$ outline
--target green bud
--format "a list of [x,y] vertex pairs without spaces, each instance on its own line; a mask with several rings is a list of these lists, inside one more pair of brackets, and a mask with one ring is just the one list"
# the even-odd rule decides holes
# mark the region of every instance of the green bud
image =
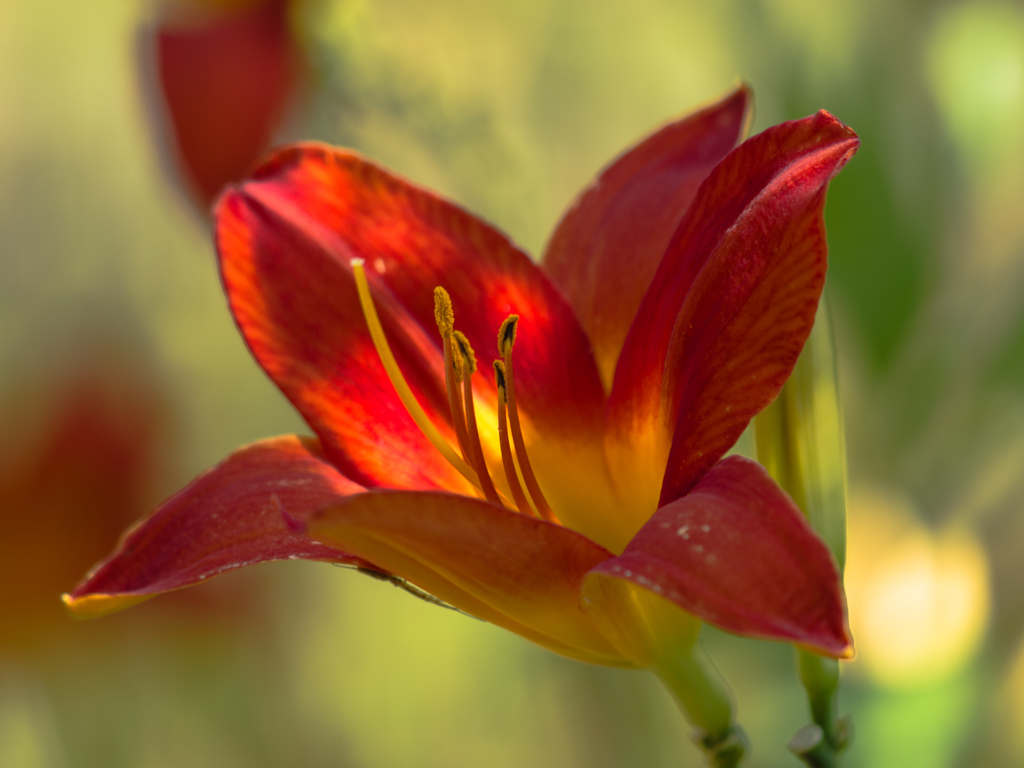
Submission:
[[814,326],[791,376],[774,402],[755,418],[757,459],[792,498],[833,553],[842,572],[845,561],[846,539],[846,461],[842,414],[839,399],[836,353],[828,310],[823,296],[819,305]]

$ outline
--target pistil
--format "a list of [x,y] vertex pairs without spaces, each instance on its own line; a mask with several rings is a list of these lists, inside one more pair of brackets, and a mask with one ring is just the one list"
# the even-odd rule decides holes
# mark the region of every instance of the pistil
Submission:
[[498,335],[498,350],[503,359],[503,375],[507,392],[508,418],[520,470],[532,500],[541,516],[546,520],[557,522],[557,519],[543,494],[537,481],[527,454],[516,403],[512,359],[512,353],[519,319],[518,315],[510,315],[501,325]]
[[396,392],[411,417],[422,432],[460,474],[479,489],[480,483],[477,473],[455,452],[432,422],[419,404],[401,372],[389,346],[373,302],[365,272],[363,259],[357,258],[350,261],[361,306],[375,349]]

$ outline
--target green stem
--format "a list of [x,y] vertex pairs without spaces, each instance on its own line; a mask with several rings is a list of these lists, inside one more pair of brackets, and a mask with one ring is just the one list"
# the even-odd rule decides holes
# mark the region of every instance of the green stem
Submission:
[[836,720],[836,703],[839,680],[839,666],[836,660],[819,656],[799,649],[797,653],[800,679],[807,693],[813,724],[802,728],[789,743],[789,749],[811,768],[840,768],[841,756],[850,739],[850,725],[848,719]]
[[747,749],[747,741],[743,730],[734,720],[732,696],[723,678],[699,642],[665,658],[655,671],[675,698],[688,722],[694,727],[693,740],[705,753],[708,764],[714,768],[733,768],[739,765]]

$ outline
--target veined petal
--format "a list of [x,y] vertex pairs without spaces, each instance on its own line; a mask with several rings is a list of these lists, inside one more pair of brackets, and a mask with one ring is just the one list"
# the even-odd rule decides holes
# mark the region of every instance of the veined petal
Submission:
[[579,608],[580,585],[585,574],[612,554],[576,532],[546,521],[496,507],[485,501],[441,493],[381,491],[351,497],[334,507],[311,516],[306,534],[317,540],[352,553],[412,583],[468,613],[512,631],[565,656],[618,667],[632,665],[603,638]]
[[168,133],[188,184],[206,208],[225,184],[240,179],[268,145],[296,89],[300,68],[300,55],[289,28],[287,0],[268,0],[218,14],[210,11],[205,18],[181,24],[163,23],[153,36],[153,53],[155,78],[164,102],[154,106],[156,120],[169,123],[163,130]]
[[826,546],[812,531],[799,510],[757,463],[739,456],[729,456],[711,469],[688,495],[658,510],[619,556],[599,563],[593,573],[629,581],[668,599],[694,615],[728,631],[746,636],[792,642],[829,656],[845,658],[853,655],[845,619],[844,597],[836,565]]
[[[347,476],[363,485],[408,488],[443,488],[470,493],[471,487],[420,431],[399,398],[374,347],[359,302],[351,267],[346,254],[324,238],[323,228],[295,219],[293,210],[269,207],[249,194],[248,183],[223,195],[216,210],[216,241],[222,277],[232,313],[254,357],[317,433],[329,458]],[[431,336],[385,291],[375,291],[375,304],[391,348],[404,375],[430,419],[452,445],[456,445],[444,384],[443,356],[435,333]]]
[[161,505],[127,532],[113,554],[94,568],[76,588],[63,598],[71,613],[83,618],[100,616],[139,603],[162,592],[193,585],[229,570],[269,560],[302,559],[366,565],[359,557],[296,534],[286,524],[285,513],[301,521],[313,511],[365,490],[342,475],[326,460],[316,439],[287,436],[265,440],[242,448]]
[[618,355],[643,298],[675,230],[694,197],[701,182],[742,137],[750,113],[751,92],[743,85],[724,99],[661,128],[624,153],[604,169],[567,210],[548,243],[542,263],[549,275],[564,291],[590,339],[605,388],[610,389]]
[[616,478],[637,475],[648,495],[656,472],[664,468],[658,507],[685,494],[737,439],[751,418],[775,397],[788,376],[811,329],[825,274],[827,249],[822,215],[828,183],[860,145],[855,133],[824,111],[812,117],[777,125],[743,143],[717,166],[702,186],[674,236],[634,322],[619,361],[610,402],[611,437],[610,446]]
[[545,433],[563,434],[594,433],[599,430],[604,397],[588,341],[568,304],[539,268],[496,229],[434,193],[415,186],[354,153],[306,143],[280,151],[237,192],[321,240],[336,259],[364,258],[374,286],[391,296],[432,337],[436,336],[433,287],[444,286],[453,301],[456,326],[477,350],[494,350],[498,328],[511,312],[521,316],[516,345],[516,384],[523,412]]

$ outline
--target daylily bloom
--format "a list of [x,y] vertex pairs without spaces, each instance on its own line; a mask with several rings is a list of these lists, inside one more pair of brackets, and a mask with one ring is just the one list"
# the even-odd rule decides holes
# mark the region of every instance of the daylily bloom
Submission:
[[165,4],[158,22],[143,34],[144,89],[151,100],[161,148],[171,156],[169,165],[204,212],[227,183],[240,180],[268,147],[300,84],[302,69],[302,51],[289,22],[289,10],[294,0],[173,0]]
[[[695,644],[701,619],[736,634],[791,642],[837,658],[852,653],[835,561],[793,503],[759,464],[738,456],[723,458],[753,417],[779,394],[811,329],[827,269],[823,211],[827,184],[859,146],[855,133],[826,112],[775,126],[737,146],[748,120],[749,91],[742,87],[720,102],[662,128],[607,166],[560,220],[539,267],[500,232],[440,196],[413,185],[352,152],[308,143],[281,149],[221,198],[216,209],[216,246],[228,304],[253,356],[309,423],[317,437],[277,437],[240,449],[143,519],[64,601],[79,616],[99,615],[253,562],[294,557],[348,563],[400,577],[450,604],[572,658],[609,665],[653,668],[666,679],[685,674],[672,665]],[[697,726],[718,721],[678,678],[674,687]],[[496,350],[498,361],[477,371],[476,358]]]

